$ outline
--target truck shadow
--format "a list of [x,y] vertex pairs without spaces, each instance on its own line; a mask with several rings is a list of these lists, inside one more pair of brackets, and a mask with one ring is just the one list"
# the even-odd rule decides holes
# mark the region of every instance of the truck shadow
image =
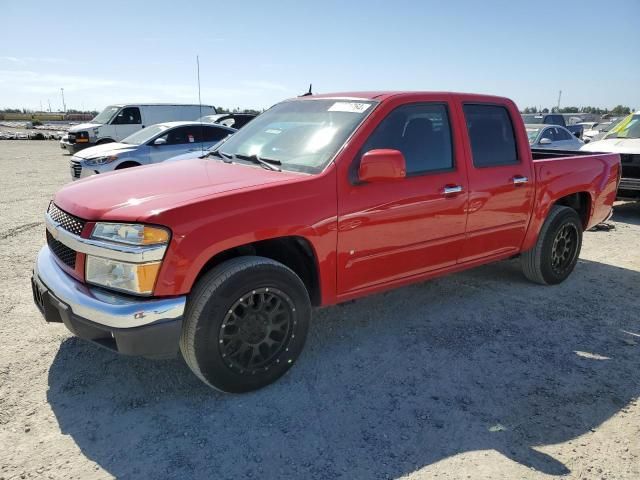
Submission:
[[614,208],[614,213],[611,219],[616,222],[625,223],[636,225],[640,225],[640,201],[635,202],[631,202],[617,203]]
[[557,287],[540,287],[523,281],[515,262],[505,262],[379,295],[344,306],[316,311],[305,352],[290,374],[264,390],[238,396],[219,394],[201,385],[181,360],[157,362],[119,357],[72,337],[63,342],[49,372],[48,400],[63,432],[73,437],[84,455],[118,478],[369,478],[398,477],[463,452],[494,449],[521,465],[555,476],[570,473],[564,462],[541,450],[553,450],[552,445],[584,436],[639,397],[640,337],[637,290],[640,273],[595,262],[581,261],[572,279]]

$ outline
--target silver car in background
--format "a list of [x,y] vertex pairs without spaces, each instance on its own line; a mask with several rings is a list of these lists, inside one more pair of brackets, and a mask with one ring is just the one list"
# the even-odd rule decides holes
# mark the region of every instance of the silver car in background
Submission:
[[187,153],[204,152],[228,136],[233,134],[236,130],[224,125],[182,121],[156,124],[141,130],[127,137],[120,142],[114,142],[87,148],[76,153],[71,159],[70,170],[72,179],[75,180],[97,174],[120,169],[162,162],[170,158]]
[[578,150],[584,145],[583,141],[573,135],[570,131],[563,127],[558,125],[536,124],[526,124],[525,126],[531,148],[540,149],[563,150]]

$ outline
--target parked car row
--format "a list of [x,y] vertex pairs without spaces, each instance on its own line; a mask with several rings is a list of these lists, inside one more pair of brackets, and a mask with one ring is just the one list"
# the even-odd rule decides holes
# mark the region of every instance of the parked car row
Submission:
[[70,163],[71,178],[75,180],[104,172],[166,161],[175,157],[179,159],[191,158],[205,154],[207,150],[251,121],[257,115],[246,113],[233,113],[217,114],[213,106],[201,105],[152,104],[119,104],[108,106],[90,122],[74,126],[60,141],[60,147],[73,153]]
[[568,125],[565,118],[562,114],[523,114],[522,116],[525,124],[539,124],[558,125],[564,127],[572,133],[576,138],[582,138],[584,128],[581,124]]
[[48,131],[38,131],[22,132],[4,131],[0,131],[0,140],[59,140],[66,134],[61,131],[56,132]]
[[108,106],[91,121],[77,125],[69,129],[68,135],[61,140],[61,147],[72,153],[91,146],[120,141],[145,127],[168,121],[193,121],[202,116],[216,113],[215,107],[208,105],[162,104],[119,104]]
[[70,167],[71,175],[74,180],[92,175],[120,169],[161,162],[178,156],[182,159],[187,158],[194,158],[205,153],[210,148],[237,130],[232,128],[216,124],[206,124],[202,122],[167,122],[158,124],[142,129],[119,142],[104,143],[78,152],[71,158]]
[[525,125],[531,147],[539,149],[572,150],[579,150],[585,143],[575,136],[566,128],[558,125],[529,124]]

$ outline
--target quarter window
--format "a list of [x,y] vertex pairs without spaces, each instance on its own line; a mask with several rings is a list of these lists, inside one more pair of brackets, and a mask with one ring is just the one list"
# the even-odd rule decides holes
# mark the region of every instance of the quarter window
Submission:
[[407,175],[418,174],[435,171],[444,171],[453,169],[453,159],[451,133],[448,116],[447,107],[441,104],[413,104],[399,107],[394,110],[378,125],[365,144],[362,153],[377,149],[395,149],[403,153],[406,163]]
[[204,136],[203,141],[206,142],[216,142],[221,140],[225,138],[233,132],[225,129],[214,127],[205,127],[203,132]]
[[513,126],[507,109],[501,106],[491,105],[468,104],[463,107],[472,150],[473,161],[474,167],[486,167],[508,165],[519,163]]

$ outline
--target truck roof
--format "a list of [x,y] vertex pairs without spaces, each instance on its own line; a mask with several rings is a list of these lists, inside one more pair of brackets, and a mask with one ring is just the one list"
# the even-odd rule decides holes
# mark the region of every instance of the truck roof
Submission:
[[460,92],[434,91],[358,91],[354,92],[343,92],[316,94],[297,98],[303,99],[326,98],[343,98],[365,100],[375,100],[382,101],[394,97],[400,97],[420,95],[448,95],[456,97],[475,98],[480,101],[481,100],[487,101],[487,100],[503,102],[506,101],[510,102],[511,100],[505,97],[494,96],[492,95],[476,94]]

